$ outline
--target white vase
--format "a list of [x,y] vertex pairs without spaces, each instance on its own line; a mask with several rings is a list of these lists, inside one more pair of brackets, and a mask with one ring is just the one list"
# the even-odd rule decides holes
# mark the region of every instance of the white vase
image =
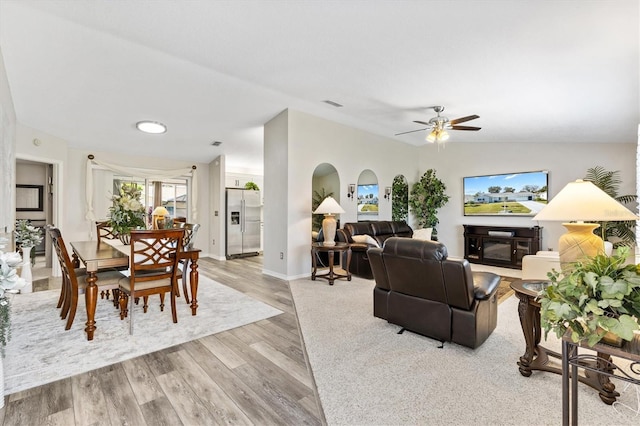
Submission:
[[23,259],[22,264],[21,276],[25,281],[25,285],[20,291],[20,293],[32,293],[32,282],[31,257],[31,251],[33,248],[33,246],[22,246]]

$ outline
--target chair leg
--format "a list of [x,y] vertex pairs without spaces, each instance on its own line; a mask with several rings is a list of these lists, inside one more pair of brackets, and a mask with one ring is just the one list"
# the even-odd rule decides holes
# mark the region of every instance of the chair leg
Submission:
[[144,296],[143,299],[144,303],[143,304],[143,312],[146,313],[147,313],[148,307],[148,296]]
[[71,286],[70,282],[66,279],[63,279],[64,294],[64,298],[62,307],[60,315],[62,319],[66,319],[69,312],[71,301]]
[[77,308],[78,298],[78,294],[76,293],[71,295],[70,305],[70,309],[66,325],[65,330],[69,330],[74,320]]
[[123,321],[126,316],[127,318],[128,311],[127,313],[128,296],[125,292],[121,291],[120,294],[119,300],[120,310],[120,317]]
[[[177,319],[176,300],[176,295],[175,291],[171,291],[170,298],[171,296],[171,306],[173,323],[177,323]],[[164,293],[161,295],[164,296]],[[175,287],[177,288],[177,284]]]
[[129,299],[131,300],[130,307],[131,314],[129,319],[130,323],[130,333],[132,336],[133,332],[134,325],[133,322],[133,312],[134,298],[132,297]]
[[181,265],[183,265],[182,274],[182,278],[183,292],[185,300],[187,304],[190,304],[190,299],[188,290],[187,285],[188,269],[189,259],[186,259],[184,263]]
[[64,284],[64,277],[63,277],[61,286],[59,299],[56,307],[59,308],[61,307],[64,300],[65,285]]
[[160,298],[160,308],[161,312],[164,311],[164,307],[165,305],[164,303],[165,293],[161,293],[159,294]]

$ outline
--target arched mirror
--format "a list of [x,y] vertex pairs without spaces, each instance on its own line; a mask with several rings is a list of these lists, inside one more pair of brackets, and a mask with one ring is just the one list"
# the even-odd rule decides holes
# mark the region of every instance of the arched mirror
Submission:
[[368,169],[363,171],[362,171],[358,179],[357,192],[357,221],[378,220],[379,202],[379,189],[377,177],[373,171]]
[[[320,204],[327,196],[331,196],[340,204],[340,182],[337,170],[334,166],[328,163],[322,163],[315,168],[312,179],[312,212],[316,210]],[[312,232],[317,232],[321,229],[322,225],[323,216],[319,214],[312,214]]]
[[402,175],[395,176],[393,181],[391,198],[392,202],[392,221],[399,221],[403,220],[408,222],[408,199],[409,191],[407,179]]

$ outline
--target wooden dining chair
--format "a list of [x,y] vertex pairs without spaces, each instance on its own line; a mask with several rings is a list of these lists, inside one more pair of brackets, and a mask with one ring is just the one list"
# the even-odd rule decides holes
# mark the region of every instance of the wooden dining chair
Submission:
[[[174,222],[173,228],[184,229],[183,246],[184,251],[193,248],[193,241],[200,227],[200,224],[185,223],[179,222]],[[179,260],[180,268],[178,279],[182,279],[183,292],[186,303],[191,303],[188,290],[187,281],[189,274],[189,258]]]
[[177,317],[175,297],[178,291],[177,278],[179,269],[178,262],[178,255],[182,250],[184,229],[161,229],[157,230],[132,230],[131,233],[129,277],[121,278],[119,288],[120,318],[123,319],[130,315],[130,334],[133,334],[133,317],[134,299],[143,297],[143,312],[147,313],[149,296],[153,294],[160,294],[160,310],[163,311],[165,294],[170,292],[173,323],[177,323]]
[[[60,315],[63,320],[66,319],[66,323],[65,330],[70,330],[75,317],[80,292],[84,292],[86,288],[86,282],[85,280],[86,272],[84,268],[74,268],[73,264],[59,229],[51,226],[48,230],[60,264],[62,273],[62,283],[60,296],[58,301],[57,308],[62,308]],[[109,270],[96,273],[97,279],[96,284],[101,291],[114,289],[118,289],[122,274],[114,270]]]
[[109,221],[95,221],[96,227],[96,232],[98,244],[99,246],[103,239],[107,239],[112,240],[118,238],[111,227]]

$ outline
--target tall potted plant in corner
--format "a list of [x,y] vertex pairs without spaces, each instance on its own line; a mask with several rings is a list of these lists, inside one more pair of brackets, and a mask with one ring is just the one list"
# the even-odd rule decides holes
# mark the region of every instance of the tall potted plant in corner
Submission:
[[[637,201],[637,195],[617,195],[622,182],[619,176],[620,171],[608,171],[599,165],[588,169],[584,179],[590,181],[595,185],[617,201],[623,204],[629,204]],[[616,222],[598,222],[601,227],[594,229],[594,234],[598,235],[605,241],[611,240],[615,249],[621,246],[634,247],[636,243],[635,229],[636,225],[636,221],[618,221]]]
[[449,200],[449,196],[445,193],[446,189],[445,185],[440,179],[436,177],[436,169],[428,169],[422,176],[419,181],[413,184],[409,198],[409,206],[417,220],[420,228],[432,228],[432,239],[437,241],[437,231],[436,227],[439,222],[437,215],[438,210],[446,204]]

